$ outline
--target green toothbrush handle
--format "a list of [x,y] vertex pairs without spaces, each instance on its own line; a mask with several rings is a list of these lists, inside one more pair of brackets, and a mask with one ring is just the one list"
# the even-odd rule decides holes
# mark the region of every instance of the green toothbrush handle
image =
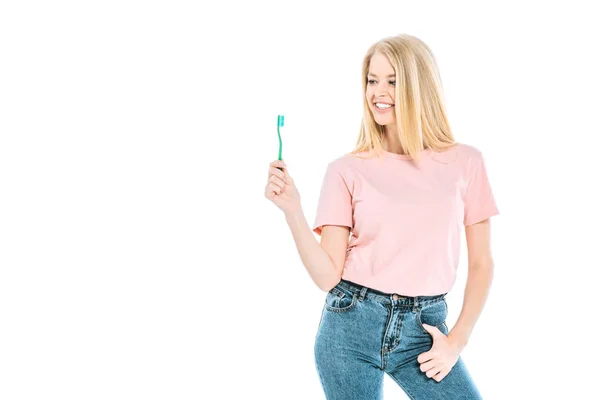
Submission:
[[[284,127],[284,116],[282,115],[278,115],[277,126],[277,130],[279,141],[279,149],[278,160],[282,161],[282,141],[280,131],[280,127]],[[278,167],[281,171],[283,169],[279,167]]]

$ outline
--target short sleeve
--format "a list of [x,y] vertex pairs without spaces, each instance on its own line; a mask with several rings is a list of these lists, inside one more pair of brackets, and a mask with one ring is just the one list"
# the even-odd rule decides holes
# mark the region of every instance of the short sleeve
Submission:
[[353,214],[352,205],[352,196],[347,182],[338,170],[333,163],[329,163],[322,184],[316,214],[315,221],[313,225],[313,232],[321,236],[322,228],[325,225],[338,225],[352,227]]
[[464,218],[463,222],[464,226],[468,226],[484,220],[499,213],[487,174],[484,158],[480,152],[472,162],[469,174],[469,179],[464,198]]

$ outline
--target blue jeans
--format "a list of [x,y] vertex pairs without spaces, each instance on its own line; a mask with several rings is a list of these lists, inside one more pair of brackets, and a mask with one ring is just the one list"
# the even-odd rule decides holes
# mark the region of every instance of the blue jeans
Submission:
[[420,370],[420,364],[417,360],[418,355],[429,350],[433,343],[432,336],[423,328],[422,323],[435,326],[447,336],[448,330],[445,320],[447,316],[446,294],[410,297],[381,292],[343,279],[327,293],[315,341],[314,352],[317,371],[327,400],[379,400],[383,398],[383,373],[388,374],[402,389],[410,399],[425,400],[478,399],[482,398],[460,356],[457,362],[445,378],[438,382]]

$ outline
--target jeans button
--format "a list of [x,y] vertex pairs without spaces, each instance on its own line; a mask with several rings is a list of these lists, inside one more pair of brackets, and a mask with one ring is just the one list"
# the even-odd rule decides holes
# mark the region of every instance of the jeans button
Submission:
[[394,300],[398,300],[399,296],[397,294],[393,294],[393,298]]

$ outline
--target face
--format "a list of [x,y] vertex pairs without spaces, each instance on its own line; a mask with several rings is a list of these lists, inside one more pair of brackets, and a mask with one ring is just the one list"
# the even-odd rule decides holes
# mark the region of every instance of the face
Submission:
[[396,84],[395,71],[385,56],[376,52],[371,59],[367,77],[366,99],[373,114],[376,122],[380,125],[392,125],[396,123],[394,106],[395,104],[395,88]]

